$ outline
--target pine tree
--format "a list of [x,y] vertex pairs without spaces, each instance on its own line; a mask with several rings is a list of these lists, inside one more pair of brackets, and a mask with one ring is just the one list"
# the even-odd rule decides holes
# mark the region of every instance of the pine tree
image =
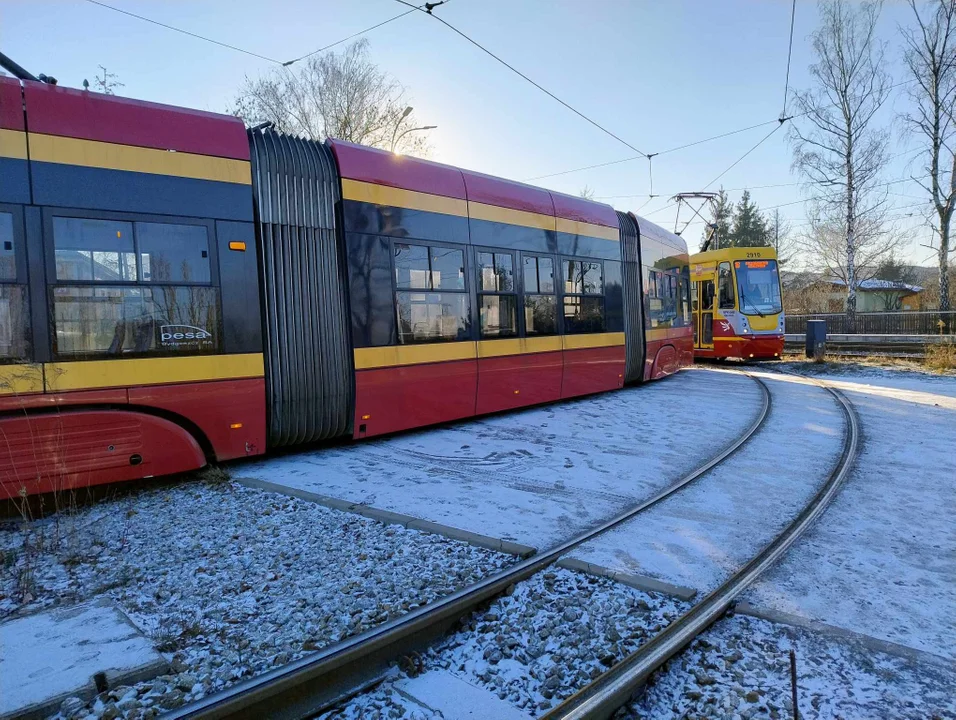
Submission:
[[733,214],[733,206],[729,199],[725,190],[721,187],[713,206],[714,210],[709,227],[705,228],[701,243],[701,251],[703,251],[716,226],[717,242],[710,242],[710,249],[716,249],[720,247],[728,247],[731,234],[731,226]]
[[756,204],[752,201],[749,191],[745,190],[734,212],[733,226],[730,232],[730,242],[726,244],[737,247],[763,247],[772,245],[772,238],[766,220],[759,211]]

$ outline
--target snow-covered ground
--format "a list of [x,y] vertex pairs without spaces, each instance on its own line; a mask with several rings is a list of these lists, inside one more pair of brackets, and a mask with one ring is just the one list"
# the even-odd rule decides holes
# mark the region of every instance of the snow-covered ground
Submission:
[[956,671],[915,663],[893,655],[877,653],[848,641],[754,618],[738,616],[722,619],[673,661],[648,686],[644,695],[621,716],[628,719],[712,717],[745,720],[752,718],[792,718],[789,650],[795,650],[797,668],[798,708],[802,719],[874,720],[878,718],[917,720],[956,719]]
[[497,599],[489,609],[475,613],[459,631],[428,651],[414,668],[397,669],[383,685],[324,715],[323,720],[338,718],[397,717],[435,717],[395,690],[405,677],[436,669],[444,669],[475,685],[489,689],[515,707],[534,717],[567,697],[635,649],[689,606],[681,602],[661,595],[651,595],[609,580],[555,567],[518,585],[512,594]]
[[[858,410],[864,437],[862,452],[842,491],[819,521],[791,548],[784,560],[753,587],[746,599],[758,607],[769,607],[956,660],[956,410],[956,378],[848,365],[835,374],[808,363],[795,363],[791,369],[816,374],[843,391]],[[790,377],[794,385],[807,381]]]
[[[843,446],[844,418],[839,406],[830,394],[817,386],[788,382],[784,376],[763,375],[772,397],[771,414],[756,435],[728,460],[682,491],[616,529],[576,549],[571,556],[619,572],[644,575],[703,592],[711,591],[768,544],[805,506],[839,458]],[[724,406],[715,405],[708,415],[710,432],[722,433]]]
[[[351,514],[330,510],[311,503],[233,485],[196,483],[147,492],[83,509],[68,517],[38,521],[25,533],[19,521],[0,525],[0,621],[55,605],[70,605],[98,598],[111,598],[170,661],[173,673],[135,686],[122,709],[125,717],[145,707],[153,714],[289,661],[445,595],[509,564],[514,558],[437,536],[382,524]],[[100,699],[103,707],[130,694],[126,687]],[[85,717],[84,703],[72,704],[74,717]]]
[[[359,445],[305,452],[237,466],[234,474],[280,484],[542,548],[549,547],[613,515],[666,485],[712,456],[753,422],[762,398],[757,384],[743,375],[694,369],[648,385],[554,405],[365,442]],[[719,432],[701,428],[722,407]]]
[[[408,678],[444,671],[487,691],[534,718],[563,700],[652,637],[687,607],[685,603],[568,570],[556,569],[519,584],[512,595],[500,599],[465,622],[461,630],[411,664],[403,662],[382,685],[323,715],[322,720],[400,717],[421,720],[444,717],[407,693]],[[802,718],[847,720],[955,718],[956,672],[944,668],[916,666],[895,656],[873,653],[850,642],[752,618],[738,616],[723,619],[657,675],[641,699],[621,713],[623,717],[644,719],[699,718],[746,720],[753,718],[791,718],[789,649],[796,650],[798,667],[798,704]],[[453,717],[492,717],[491,702],[485,715],[480,706],[465,708]]]

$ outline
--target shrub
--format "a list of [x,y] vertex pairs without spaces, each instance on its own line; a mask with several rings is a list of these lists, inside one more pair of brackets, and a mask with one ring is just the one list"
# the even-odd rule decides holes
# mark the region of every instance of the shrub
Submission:
[[950,370],[956,370],[956,343],[950,342],[928,345],[925,354],[924,362],[927,367],[938,372]]

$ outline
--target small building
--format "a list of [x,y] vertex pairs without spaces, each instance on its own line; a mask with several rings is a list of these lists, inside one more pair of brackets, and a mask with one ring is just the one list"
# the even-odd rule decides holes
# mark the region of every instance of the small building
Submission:
[[[845,282],[837,279],[826,279],[811,273],[793,273],[784,278],[784,299],[787,312],[791,314],[838,313],[845,311],[846,295]],[[868,279],[859,283],[857,291],[857,312],[874,312],[919,310],[923,308],[922,295],[924,290],[922,286],[899,281]]]

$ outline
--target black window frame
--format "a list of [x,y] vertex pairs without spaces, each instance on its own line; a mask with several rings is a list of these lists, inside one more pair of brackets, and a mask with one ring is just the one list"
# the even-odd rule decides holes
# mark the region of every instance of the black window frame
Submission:
[[[523,265],[519,264],[518,252],[510,249],[487,246],[472,246],[473,256],[473,273],[475,280],[476,308],[477,320],[477,332],[479,340],[511,339],[521,337],[521,329],[518,316],[520,315],[518,302],[521,297],[518,274]],[[482,300],[484,296],[509,296],[512,300],[514,328],[513,333],[507,334],[485,335],[481,320]],[[480,258],[480,254],[492,254],[496,268],[497,262],[494,256],[501,255],[510,256],[512,269],[512,290],[485,290]]]
[[[569,335],[598,334],[607,332],[607,313],[606,309],[604,259],[578,256],[561,255],[558,259],[559,263],[560,277],[560,301],[562,324],[562,334]],[[568,293],[565,288],[564,262],[580,262],[595,263],[600,266],[601,280],[601,293]],[[579,331],[570,331],[568,326],[566,304],[566,298],[590,299],[600,298],[601,328],[597,330]]]
[[13,286],[22,288],[25,310],[25,327],[21,328],[25,333],[26,353],[21,357],[8,357],[0,356],[0,365],[27,364],[34,361],[36,350],[34,339],[32,304],[29,279],[27,255],[27,241],[23,205],[0,203],[0,213],[9,214],[12,220],[12,226],[14,262],[14,275],[13,279],[0,277],[0,286]]
[[[717,281],[716,285],[717,305],[717,310],[733,310],[737,308],[736,287],[736,281],[730,261],[721,261],[717,267]],[[721,293],[723,276],[721,271],[726,267],[726,275],[730,288],[730,293],[729,304],[725,304]]]
[[[415,238],[404,238],[381,235],[388,240],[391,293],[393,309],[394,326],[391,346],[409,346],[455,342],[467,342],[475,340],[476,328],[475,315],[477,311],[474,284],[468,280],[473,271],[473,264],[469,246],[464,244]],[[451,293],[463,295],[467,298],[467,311],[466,315],[467,325],[465,336],[461,338],[424,340],[411,343],[401,342],[401,320],[399,312],[398,292],[425,293]],[[396,270],[396,244],[409,245],[429,248],[429,278],[431,282],[431,255],[430,248],[436,247],[460,251],[462,255],[464,288],[442,289],[399,288]]]
[[[223,309],[216,223],[214,219],[205,218],[54,207],[44,207],[42,217],[43,236],[42,241],[46,279],[47,321],[51,360],[67,362],[93,360],[162,357],[181,357],[225,354]],[[98,288],[114,288],[152,290],[167,288],[210,288],[214,290],[217,313],[215,333],[217,348],[211,351],[169,350],[154,349],[141,352],[126,352],[116,355],[105,351],[87,353],[80,355],[58,352],[55,310],[56,304],[56,291],[57,287]],[[137,279],[132,281],[74,280],[58,280],[56,272],[56,248],[54,234],[54,221],[55,217],[111,221],[131,223],[134,239],[133,249],[135,258]],[[209,280],[204,282],[141,280],[141,262],[136,230],[136,223],[201,226],[206,229],[209,270]]]
[[[563,312],[563,304],[561,294],[561,257],[554,254],[540,252],[526,251],[519,253],[520,283],[520,295],[518,309],[520,336],[524,338],[531,337],[552,337],[564,335]],[[538,332],[528,333],[525,314],[527,297],[551,297],[554,302],[554,311],[555,319],[553,332]],[[552,279],[553,289],[551,293],[538,291],[529,293],[525,285],[524,264],[525,258],[548,259],[552,264]]]

